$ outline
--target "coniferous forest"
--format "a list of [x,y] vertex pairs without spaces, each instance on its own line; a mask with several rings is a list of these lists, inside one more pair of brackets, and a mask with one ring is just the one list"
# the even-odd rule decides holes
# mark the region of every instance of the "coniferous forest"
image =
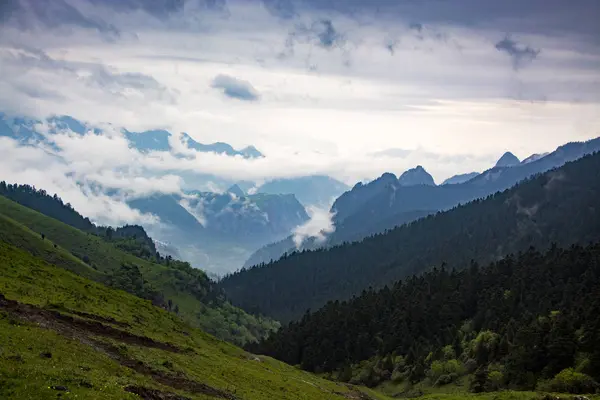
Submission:
[[262,343],[250,346],[251,351],[267,354],[310,371],[326,373],[335,380],[371,386],[387,381],[415,383],[427,378],[432,385],[445,385],[473,373],[470,388],[473,392],[494,391],[505,388],[580,393],[594,392],[600,375],[600,244],[585,247],[573,246],[564,250],[553,245],[545,254],[532,248],[483,267],[473,262],[458,270],[442,265],[420,276],[414,276],[377,291],[370,289],[348,301],[332,301],[320,310],[290,324]]

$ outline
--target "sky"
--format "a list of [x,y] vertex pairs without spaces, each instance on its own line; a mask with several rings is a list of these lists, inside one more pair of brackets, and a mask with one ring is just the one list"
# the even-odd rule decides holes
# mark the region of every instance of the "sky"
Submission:
[[[267,157],[257,160],[211,155],[181,159],[169,154],[135,155],[118,134],[102,138],[64,134],[59,139],[66,149],[59,159],[37,149],[23,148],[5,138],[0,144],[0,173],[25,183],[43,184],[64,194],[92,218],[108,208],[123,221],[145,219],[116,200],[98,194],[90,204],[80,181],[102,182],[140,194],[155,190],[174,192],[181,190],[181,179],[168,171],[179,170],[209,173],[232,179],[262,180],[279,177],[326,173],[351,185],[390,172],[397,174],[420,164],[439,182],[455,174],[489,169],[506,150],[522,159],[534,153],[550,151],[567,142],[600,137],[600,3],[594,0],[508,0],[500,2],[469,0],[320,0],[146,0],[5,0],[0,3],[0,112],[37,118],[65,114],[93,124],[138,131],[162,128],[175,133],[186,132],[200,143],[227,142],[237,148],[254,145]],[[147,171],[161,172],[149,177]]]

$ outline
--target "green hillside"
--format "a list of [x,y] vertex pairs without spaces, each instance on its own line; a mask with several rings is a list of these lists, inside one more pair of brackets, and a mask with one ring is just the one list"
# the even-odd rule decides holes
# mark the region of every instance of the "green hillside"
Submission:
[[[233,399],[361,399],[357,389],[323,380],[267,357],[257,357],[190,326],[173,314],[154,306],[150,302],[91,281],[49,264],[7,244],[0,242],[0,398],[35,399],[55,398],[66,387],[71,398],[139,398],[127,391],[139,393],[141,398],[202,399],[216,398]],[[150,390],[163,391],[162,397],[150,397]],[[167,392],[178,393],[181,397],[165,397]]]
[[169,265],[158,264],[135,256],[118,248],[113,244],[96,235],[84,232],[0,196],[0,240],[24,249],[50,263],[58,265],[80,275],[111,286],[121,288],[139,296],[153,300],[157,304],[175,311],[185,320],[225,340],[240,344],[255,341],[277,328],[279,324],[270,320],[252,316],[232,306],[223,299],[220,292],[203,271],[187,267],[183,263],[173,262]]
[[[265,356],[251,354],[192,327],[173,314],[154,306],[148,301],[94,282],[34,257],[30,254],[0,241],[0,399],[46,399],[69,398],[96,399],[224,399],[257,400],[271,399],[384,400],[392,398],[369,389],[328,381]],[[475,395],[445,390],[440,392],[432,391],[422,399],[534,400],[542,399],[541,395],[530,392],[507,392]]]

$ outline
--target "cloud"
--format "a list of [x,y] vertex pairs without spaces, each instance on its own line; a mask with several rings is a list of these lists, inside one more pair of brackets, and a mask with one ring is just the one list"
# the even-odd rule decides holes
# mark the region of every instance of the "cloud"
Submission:
[[91,179],[77,180],[77,174],[69,163],[39,148],[28,146],[21,146],[15,141],[8,138],[0,137],[0,147],[7,152],[0,164],[0,179],[13,183],[27,183],[52,193],[57,193],[64,201],[72,204],[75,209],[83,215],[100,224],[119,225],[130,223],[137,223],[149,225],[158,223],[158,219],[154,215],[140,213],[139,211],[129,208],[125,202],[117,196],[109,196],[97,187]]
[[343,36],[338,33],[334,27],[333,22],[329,19],[322,19],[313,23],[312,27],[312,31],[316,33],[317,38],[320,45],[325,48],[333,48],[334,46],[338,46],[343,43]]
[[327,50],[344,47],[346,43],[346,39],[344,35],[340,34],[334,26],[332,19],[328,18],[320,18],[312,21],[309,25],[302,22],[297,23],[294,27],[288,34],[286,41],[286,45],[287,51],[292,55],[294,51],[294,47],[296,43],[305,44],[313,44]]
[[262,0],[263,4],[268,11],[272,14],[280,18],[288,20],[293,18],[297,15],[294,4],[292,0]]
[[333,218],[334,214],[330,213],[328,208],[320,208],[315,206],[311,206],[306,210],[310,218],[306,223],[294,229],[293,239],[296,246],[298,249],[306,238],[314,238],[318,244],[319,243],[323,242],[328,234],[330,234],[335,231],[335,226],[333,223]]
[[411,154],[413,152],[410,150],[399,148],[390,148],[373,153],[376,157],[380,156],[384,156],[398,158],[404,158]]
[[527,45],[520,44],[515,41],[508,36],[505,37],[505,38],[495,44],[495,48],[500,52],[504,52],[509,55],[512,59],[514,69],[516,70],[522,67],[526,64],[533,61],[539,55],[540,51],[539,49],[534,49]]
[[60,28],[66,26],[74,26],[92,30],[102,33],[104,38],[113,40],[119,36],[119,31],[115,26],[100,19],[84,15],[79,9],[69,2],[65,0],[39,1],[37,0],[8,0],[4,6],[0,6],[0,13],[5,21],[9,24],[17,27],[22,30],[39,30]]
[[422,32],[423,30],[423,24],[416,22],[411,22],[409,26],[410,29],[418,32]]
[[215,77],[212,82],[212,87],[220,90],[228,97],[235,99],[246,101],[255,101],[259,100],[260,96],[256,89],[248,82],[228,75],[220,74]]
[[[107,123],[137,132],[152,129],[166,129],[174,133],[187,132],[200,143],[226,142],[237,148],[255,144],[267,157],[256,162],[191,152],[153,152],[143,156],[129,150],[116,134],[106,141],[94,137],[64,138],[62,161],[106,184],[115,179],[141,186],[158,182],[136,182],[131,176],[182,175],[188,188],[228,179],[259,179],[300,176],[315,173],[332,175],[350,184],[391,171],[397,173],[423,163],[438,181],[456,173],[486,169],[495,159],[499,148],[508,148],[521,157],[551,149],[564,142],[597,136],[600,95],[600,55],[586,34],[599,27],[591,22],[588,0],[566,5],[556,1],[551,8],[536,0],[520,5],[513,0],[492,6],[473,0],[453,2],[329,1],[226,1],[227,16],[207,2],[188,0],[181,6],[167,1],[64,0],[88,20],[113,24],[120,35],[110,42],[98,30],[55,17],[53,28],[20,29],[14,22],[0,26],[0,110],[39,118],[67,114],[95,125]],[[509,54],[492,47],[507,31],[521,42],[540,47],[545,54],[515,76],[503,59]],[[243,78],[260,92],[260,108],[252,101],[235,101],[211,88],[215,77],[222,74],[232,79]],[[287,39],[290,51],[278,58]],[[545,98],[544,102],[513,101],[517,98],[528,100]],[[453,40],[436,40],[436,35],[442,33]]]
[[[144,0],[89,0],[93,4],[111,8],[118,11],[127,12],[142,10],[158,18],[164,18],[174,13],[183,11],[185,4],[185,0],[154,0],[150,1]],[[224,3],[224,1],[214,0],[206,0],[207,5],[218,5],[215,3]]]
[[0,47],[0,58],[5,64],[6,75],[1,79],[10,84],[26,74],[27,80],[20,83],[29,82],[34,91],[38,82],[32,82],[31,78],[37,75],[56,73],[62,78],[74,83],[79,83],[89,87],[96,87],[114,95],[125,96],[132,91],[137,91],[147,96],[153,94],[170,102],[175,102],[173,93],[151,76],[138,72],[121,72],[109,66],[100,63],[86,62],[80,62],[54,58],[42,50],[29,47]]

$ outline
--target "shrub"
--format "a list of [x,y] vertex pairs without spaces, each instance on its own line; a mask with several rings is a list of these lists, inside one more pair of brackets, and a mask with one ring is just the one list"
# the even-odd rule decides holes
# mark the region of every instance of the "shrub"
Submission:
[[480,393],[485,391],[486,389],[487,378],[488,372],[486,367],[479,367],[475,372],[471,380],[470,385],[470,391],[476,393]]
[[488,373],[486,388],[487,391],[496,391],[500,389],[502,385],[504,378],[502,372],[495,370]]
[[397,368],[392,372],[391,379],[391,380],[395,382],[396,383],[400,383],[404,381],[407,377],[408,374],[405,368]]
[[587,393],[593,393],[598,387],[598,383],[591,377],[585,374],[577,372],[572,368],[567,368],[558,373],[552,380],[541,385],[542,390],[546,390],[548,391],[578,394]]
[[447,374],[455,373],[454,374],[460,375],[464,374],[464,367],[459,361],[455,359],[452,359],[447,361],[444,365],[444,372]]
[[444,360],[448,360],[455,359],[456,357],[456,353],[452,345],[448,345],[444,347],[443,347],[442,351],[443,357]]
[[476,369],[477,371],[478,366],[477,361],[471,358],[467,360],[464,365],[467,373],[473,373]]
[[443,374],[445,375],[442,375],[436,380],[434,385],[437,386],[447,385],[448,384],[452,382],[452,377],[449,375]]
[[428,375],[434,383],[435,382],[445,373],[444,363],[441,361],[437,360],[432,362]]
[[457,377],[463,375],[465,371],[465,367],[463,366],[461,362],[455,359],[453,359],[446,361],[441,361],[437,360],[432,362],[428,375],[432,382],[436,382],[443,375],[456,375]]

